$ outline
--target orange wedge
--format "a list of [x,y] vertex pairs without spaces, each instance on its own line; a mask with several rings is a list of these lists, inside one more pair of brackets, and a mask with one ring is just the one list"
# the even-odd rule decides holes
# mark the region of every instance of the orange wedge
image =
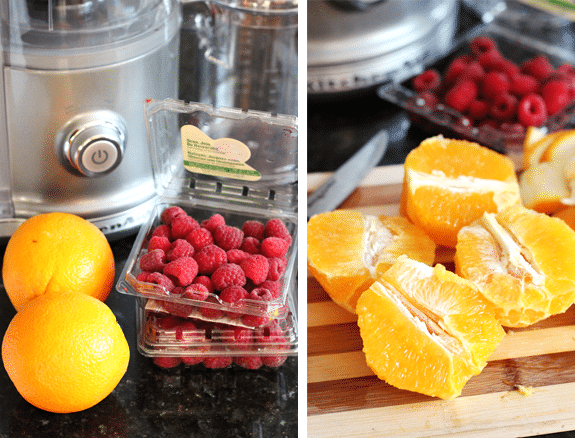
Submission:
[[337,210],[313,216],[309,221],[307,227],[307,264],[310,271],[334,302],[351,312],[355,312],[357,298],[372,284],[374,280],[392,265],[400,255],[405,254],[430,265],[435,261],[435,245],[427,235],[403,217],[395,217],[364,215],[360,212],[351,210]]
[[555,314],[564,312],[575,300],[575,232],[564,221],[534,211],[521,206],[513,206],[497,214],[487,213],[478,221],[461,229],[458,236],[455,258],[456,273],[474,283],[485,298],[492,303],[496,316],[505,327],[525,327]]
[[504,332],[486,302],[473,284],[448,271],[441,264],[431,267],[403,256],[360,297],[357,306],[358,321],[367,363],[379,378],[398,388],[450,400],[459,395],[468,380],[479,373],[485,366],[488,358],[503,338]]
[[553,213],[563,206],[562,200],[570,197],[570,191],[562,173],[555,163],[551,162],[545,162],[531,166],[520,175],[519,180],[520,191],[523,204],[526,207],[542,213]]
[[405,161],[405,173],[400,207],[402,213],[423,230],[439,245],[455,248],[458,230],[482,216],[485,211],[496,212],[508,206],[520,203],[519,187],[513,163],[509,158],[482,146],[468,141],[446,139],[441,136],[437,136],[425,140],[416,148],[409,153]]

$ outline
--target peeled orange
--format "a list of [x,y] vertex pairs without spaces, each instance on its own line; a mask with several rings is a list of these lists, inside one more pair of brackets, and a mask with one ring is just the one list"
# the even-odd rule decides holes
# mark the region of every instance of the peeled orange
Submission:
[[65,213],[46,213],[31,217],[19,226],[9,240],[4,256],[2,274],[5,289],[14,307],[19,310],[29,301],[40,295],[75,291],[93,296],[104,302],[108,296],[113,285],[115,270],[114,257],[109,243],[104,235],[95,225],[76,215]]
[[403,217],[365,215],[360,212],[351,210],[337,210],[313,216],[309,221],[307,227],[307,264],[310,271],[334,302],[351,312],[355,312],[357,298],[371,285],[375,279],[389,268],[400,255],[407,254],[412,258],[431,265],[435,257],[435,245],[426,234]]
[[422,229],[439,245],[455,248],[458,230],[479,218],[485,211],[496,212],[508,206],[520,203],[519,187],[513,162],[509,158],[478,144],[469,141],[446,139],[439,135],[425,140],[407,155],[404,166],[405,171],[401,201],[401,212]]
[[17,312],[7,328],[2,343],[2,359],[8,375],[23,398],[36,407],[51,412],[66,413],[84,410],[97,404],[111,393],[126,372],[130,355],[128,343],[113,313],[108,306],[95,298],[81,293],[71,292],[54,295],[43,295],[31,301]]
[[487,303],[472,283],[446,270],[441,264],[431,267],[403,256],[361,295],[357,304],[358,323],[367,363],[377,376],[395,387],[445,399],[451,399],[459,395],[467,381],[485,367],[487,359],[503,338],[504,332]]
[[563,221],[534,211],[521,206],[513,206],[496,214],[487,213],[474,223],[461,229],[459,233],[455,256],[455,267],[458,274],[474,283],[494,308],[496,316],[505,327],[524,327],[558,313],[565,312],[575,299],[575,232]]

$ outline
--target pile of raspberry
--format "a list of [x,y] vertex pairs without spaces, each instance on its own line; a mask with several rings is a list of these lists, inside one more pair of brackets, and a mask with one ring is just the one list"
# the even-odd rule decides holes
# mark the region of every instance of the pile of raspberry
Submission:
[[544,124],[548,117],[558,113],[575,99],[575,67],[566,63],[554,68],[547,57],[543,55],[536,56],[518,64],[502,55],[493,39],[486,36],[479,36],[472,40],[467,47],[468,51],[452,60],[442,75],[436,69],[429,69],[413,78],[412,88],[427,106],[433,107],[438,104],[442,103],[467,117],[461,122],[473,126],[488,126],[506,133],[523,135],[527,126],[539,127]]
[[[228,367],[235,364],[243,368],[255,370],[263,366],[275,368],[281,366],[287,358],[287,354],[279,353],[288,349],[287,340],[279,322],[275,320],[267,326],[251,329],[197,320],[186,319],[164,314],[152,313],[147,317],[147,323],[156,335],[166,337],[175,343],[182,342],[189,355],[167,356],[155,356],[153,360],[156,365],[163,368],[174,368],[182,363],[189,366],[203,364],[204,367],[212,369]],[[210,356],[210,351],[215,352]]]
[[[243,325],[255,327],[268,323],[269,319],[266,313],[267,303],[281,297],[283,290],[282,280],[288,263],[287,255],[292,243],[292,238],[285,224],[276,217],[265,222],[250,220],[244,222],[242,228],[227,225],[222,215],[215,214],[200,223],[178,206],[169,206],[160,215],[161,224],[153,229],[147,245],[147,250],[140,258],[139,265],[141,272],[136,279],[140,281],[159,285],[170,296],[193,300],[195,304],[185,304],[164,300],[163,305],[167,311],[176,316],[188,316],[196,307],[206,319],[217,320],[225,316],[234,319],[240,319]],[[248,312],[248,304],[254,311]]]

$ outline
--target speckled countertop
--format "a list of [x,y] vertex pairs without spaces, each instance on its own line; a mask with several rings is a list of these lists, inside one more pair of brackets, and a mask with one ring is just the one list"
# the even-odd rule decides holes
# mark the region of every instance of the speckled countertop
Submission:
[[[36,408],[28,403],[19,395],[2,365],[0,372],[0,438],[66,438],[83,437],[138,438],[223,437],[227,438],[296,437],[298,428],[298,412],[297,357],[291,357],[278,369],[245,370],[234,367],[222,370],[206,370],[201,366],[163,370],[154,365],[151,359],[143,356],[136,349],[136,325],[135,298],[113,290],[106,302],[116,316],[129,342],[131,354],[128,370],[119,384],[109,396],[97,405],[85,411],[69,414],[54,414]],[[116,273],[120,272],[128,256],[135,236],[111,242],[116,262]],[[0,285],[0,337],[4,334],[15,311],[3,289]],[[5,247],[0,247],[1,261]]]

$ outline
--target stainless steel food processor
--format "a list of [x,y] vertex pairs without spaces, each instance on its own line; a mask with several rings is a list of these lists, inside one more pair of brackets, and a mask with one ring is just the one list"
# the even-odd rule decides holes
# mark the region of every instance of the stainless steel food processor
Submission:
[[17,225],[28,217],[44,212],[63,211],[80,215],[94,223],[110,238],[120,237],[134,231],[147,219],[155,194],[145,128],[143,105],[146,99],[177,98],[178,86],[179,31],[181,26],[181,4],[176,0],[0,0],[1,62],[0,85],[0,237],[10,236]]

